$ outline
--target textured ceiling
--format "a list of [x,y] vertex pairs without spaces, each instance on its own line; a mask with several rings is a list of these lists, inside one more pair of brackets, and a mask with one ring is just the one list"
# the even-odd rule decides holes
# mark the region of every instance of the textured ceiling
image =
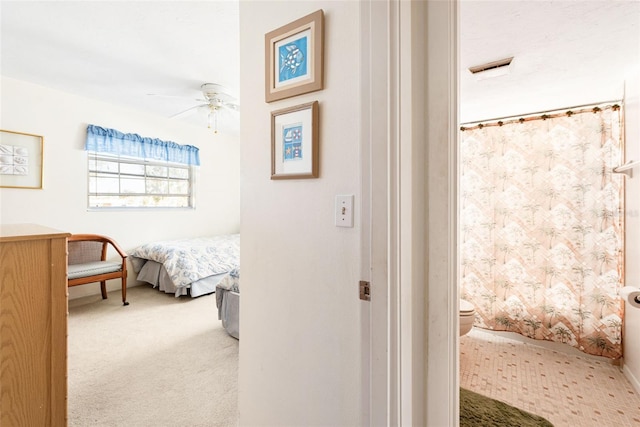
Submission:
[[[123,105],[168,117],[198,104],[194,99],[201,98],[200,85],[205,82],[218,83],[228,88],[231,95],[239,96],[239,44],[238,1],[13,1],[1,0],[0,5],[1,75],[116,104]],[[460,5],[460,88],[462,121],[472,121],[604,101],[620,96],[625,72],[640,63],[640,1],[575,1],[465,1]],[[515,56],[506,76],[479,79],[468,72],[467,67],[508,57]],[[189,120],[188,114],[178,119]]]
[[[460,9],[461,52],[460,66],[461,122],[473,121],[621,99],[625,75],[633,71],[640,72],[640,1],[586,1],[564,0],[557,1],[462,1]],[[468,71],[469,67],[505,58],[514,57],[506,75],[488,78],[481,75],[473,75]]]

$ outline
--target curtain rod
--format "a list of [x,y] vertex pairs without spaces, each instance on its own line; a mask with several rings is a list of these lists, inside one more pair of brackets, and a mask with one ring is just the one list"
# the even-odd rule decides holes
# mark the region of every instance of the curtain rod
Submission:
[[495,122],[509,120],[517,121],[521,119],[531,118],[532,116],[557,114],[564,111],[565,113],[574,109],[582,109],[601,106],[607,104],[617,104],[621,106],[623,102],[622,100],[612,100],[596,103],[586,104],[568,107],[552,110],[541,111],[519,115],[508,116],[504,117],[468,122],[461,124],[461,130],[469,130],[476,127],[479,125],[488,125],[489,122]]

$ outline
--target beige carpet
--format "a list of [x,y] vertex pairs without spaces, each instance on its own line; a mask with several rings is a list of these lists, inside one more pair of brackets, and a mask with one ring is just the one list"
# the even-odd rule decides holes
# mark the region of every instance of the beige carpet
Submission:
[[128,289],[129,306],[123,307],[119,292],[110,292],[108,300],[102,300],[99,295],[69,301],[68,343],[68,426],[237,426],[238,341],[228,335],[217,318],[215,295],[207,295],[195,299],[164,294],[148,286],[140,286]]

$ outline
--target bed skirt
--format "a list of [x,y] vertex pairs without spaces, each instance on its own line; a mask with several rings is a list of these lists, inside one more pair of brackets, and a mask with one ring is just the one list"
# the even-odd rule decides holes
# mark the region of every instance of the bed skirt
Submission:
[[217,284],[225,277],[227,273],[223,273],[206,277],[197,281],[193,282],[189,285],[181,287],[176,287],[162,264],[147,259],[137,275],[137,280],[149,283],[156,287],[161,291],[179,296],[184,295],[188,295],[195,297],[215,292]]
[[237,339],[239,339],[239,300],[240,296],[239,293],[228,290],[218,286],[216,288],[216,303],[218,310],[218,319],[222,321],[222,324],[228,334]]

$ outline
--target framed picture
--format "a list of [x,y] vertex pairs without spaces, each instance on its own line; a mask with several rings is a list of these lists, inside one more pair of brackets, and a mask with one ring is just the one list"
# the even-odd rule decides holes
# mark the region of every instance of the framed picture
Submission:
[[43,144],[43,136],[5,130],[0,130],[0,187],[11,188],[42,189]]
[[266,86],[265,101],[270,102],[323,89],[323,37],[324,17],[323,10],[319,10],[313,13],[270,32],[265,35],[265,78]]
[[294,179],[317,178],[319,167],[319,112],[318,101],[309,103],[271,112],[271,179]]

